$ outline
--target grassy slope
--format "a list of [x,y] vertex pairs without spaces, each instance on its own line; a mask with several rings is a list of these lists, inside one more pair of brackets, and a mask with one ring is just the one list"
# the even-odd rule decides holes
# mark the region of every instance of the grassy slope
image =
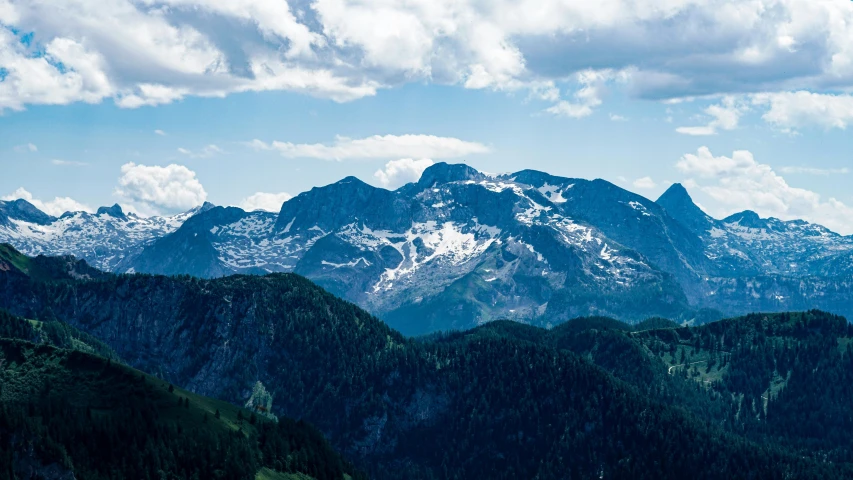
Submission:
[[0,269],[3,269],[4,263],[9,266],[13,267],[24,274],[28,274],[31,266],[31,258],[24,255],[19,252],[10,245],[4,243],[0,243]]

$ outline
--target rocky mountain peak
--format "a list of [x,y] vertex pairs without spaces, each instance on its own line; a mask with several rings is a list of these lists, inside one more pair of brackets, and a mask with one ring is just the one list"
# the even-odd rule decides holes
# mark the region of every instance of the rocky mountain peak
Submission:
[[98,215],[108,215],[112,217],[122,219],[126,218],[126,217],[120,205],[115,203],[113,206],[109,207],[104,206],[99,208],[96,213]]
[[685,187],[679,183],[675,183],[668,188],[655,202],[665,209],[668,214],[695,232],[700,234],[708,230],[713,220],[695,204]]
[[768,223],[766,219],[762,219],[756,212],[750,210],[747,210],[731,215],[722,220],[725,224],[737,224],[743,227],[760,229],[761,228],[768,228]]
[[29,202],[23,199],[19,199],[8,201],[0,201],[0,224],[8,223],[8,219],[13,219],[20,220],[41,225],[46,225],[53,221],[55,218],[43,212]]
[[422,188],[429,188],[439,184],[469,180],[480,180],[485,178],[485,175],[473,168],[464,164],[449,164],[444,162],[440,162],[428,167],[423,173],[417,185]]

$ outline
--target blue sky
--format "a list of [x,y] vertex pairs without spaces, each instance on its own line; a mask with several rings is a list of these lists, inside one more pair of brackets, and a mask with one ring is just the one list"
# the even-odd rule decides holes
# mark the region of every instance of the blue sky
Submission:
[[352,174],[375,185],[396,188],[434,161],[464,162],[489,173],[533,168],[568,177],[603,178],[654,199],[672,182],[683,182],[701,206],[716,217],[749,208],[767,216],[808,219],[853,234],[853,192],[849,190],[851,140],[846,124],[853,119],[853,40],[853,28],[832,19],[853,17],[851,2],[764,1],[754,2],[606,0],[593,9],[584,2],[549,0],[534,2],[436,2],[232,0],[101,1],[35,2],[0,1],[0,198],[25,197],[51,213],[116,203],[143,214],[167,214],[202,202],[273,209],[289,196]]

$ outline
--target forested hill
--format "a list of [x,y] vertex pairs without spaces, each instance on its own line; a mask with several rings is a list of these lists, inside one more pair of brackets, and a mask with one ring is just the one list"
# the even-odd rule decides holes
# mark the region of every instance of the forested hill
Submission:
[[36,344],[8,337],[30,337],[29,321],[0,313],[0,466],[0,479],[156,479],[226,478],[251,480],[269,473],[278,478],[292,479],[341,480],[361,476],[334,451],[317,430],[307,424],[283,418],[275,422],[226,402],[197,395],[109,359],[76,350],[60,349],[46,343]]
[[573,352],[593,362],[650,397],[686,408],[694,417],[722,426],[726,430],[764,444],[772,443],[804,454],[837,462],[853,462],[853,441],[849,434],[853,424],[853,413],[849,407],[853,402],[853,327],[843,317],[819,311],[757,314],[723,320],[698,327],[682,327],[662,319],[655,319],[633,326],[608,318],[596,317],[574,319],[550,330],[509,322],[494,322],[470,331],[436,335],[422,340],[435,343],[455,342],[460,339],[507,338]]
[[[562,344],[540,342],[511,335],[463,335],[432,342],[407,339],[361,309],[331,295],[302,277],[290,274],[228,277],[214,280],[140,275],[42,281],[16,271],[0,272],[0,306],[30,318],[46,312],[104,341],[131,365],[149,370],[193,392],[243,405],[259,380],[273,396],[272,409],[275,414],[304,419],[318,426],[338,448],[377,478],[699,478],[742,477],[746,471],[768,478],[844,478],[853,475],[847,464],[827,463],[767,440],[745,437],[678,406],[670,406],[666,396],[625,383],[632,377],[614,367],[611,373],[568,348],[586,329],[553,329],[564,334]],[[639,376],[649,367],[653,375],[670,378],[658,357],[646,356],[646,363],[637,367]],[[629,333],[606,330],[627,340],[638,355],[652,350]],[[694,384],[682,380],[675,388]]]

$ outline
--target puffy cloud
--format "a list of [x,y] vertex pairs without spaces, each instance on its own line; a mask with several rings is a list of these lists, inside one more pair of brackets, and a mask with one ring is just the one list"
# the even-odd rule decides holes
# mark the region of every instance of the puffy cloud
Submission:
[[676,168],[686,175],[699,178],[693,180],[693,184],[715,201],[717,205],[706,205],[718,218],[746,209],[754,210],[763,216],[771,216],[786,220],[802,218],[845,234],[853,234],[853,208],[834,198],[822,199],[818,193],[805,189],[790,186],[785,179],[774,171],[771,166],[757,162],[751,152],[742,150],[734,152],[731,157],[713,155],[707,147],[700,147],[696,154],[686,154],[676,164]]
[[283,203],[292,198],[292,195],[283,192],[281,193],[270,193],[258,192],[242,200],[239,207],[247,211],[253,211],[260,210],[278,213],[281,209]]
[[[322,0],[291,2],[272,0],[95,0],[20,2],[0,1],[0,108],[20,109],[29,104],[114,101],[120,106],[130,108],[165,104],[189,96],[221,97],[235,92],[284,90],[343,101],[374,95],[379,90],[413,82],[427,82],[506,91],[529,89],[532,96],[552,101],[551,113],[579,118],[590,114],[603,100],[594,81],[560,99],[558,85],[570,84],[590,72],[632,72],[625,84],[629,94],[640,98],[663,99],[807,90],[819,92],[844,91],[853,85],[853,4],[844,0],[773,0],[745,2],[722,0],[604,0],[596,3],[559,0],[413,0],[402,2],[351,0]],[[845,114],[836,123],[812,114],[785,115],[785,109],[772,107],[766,120],[797,123],[797,119],[835,124],[850,121]],[[726,112],[718,112],[716,129],[724,129]],[[32,46],[19,36],[35,32]],[[686,132],[710,132],[688,126]]]
[[711,105],[703,111],[712,118],[707,125],[702,126],[682,127],[676,128],[676,132],[683,134],[696,136],[715,135],[719,129],[726,130],[732,130],[737,127],[741,116],[748,108],[743,103],[739,102],[732,96],[725,96],[720,104]]
[[91,51],[75,40],[62,37],[53,38],[44,45],[44,51],[37,56],[30,55],[19,39],[8,30],[0,28],[0,67],[5,73],[5,77],[0,84],[0,110],[6,108],[17,110],[24,108],[25,104],[40,104],[61,105],[77,102],[97,103],[114,92],[113,87],[104,72],[105,60],[99,53]]
[[651,177],[647,176],[645,177],[639,178],[633,181],[632,184],[635,188],[642,189],[652,189],[658,186]]
[[28,201],[40,210],[50,215],[59,216],[66,212],[73,211],[81,211],[94,212],[92,208],[69,197],[56,197],[52,200],[44,201],[37,199],[28,191],[22,187],[9,194],[0,198],[6,201],[21,199]]
[[411,135],[376,135],[360,139],[338,136],[333,144],[298,144],[276,141],[269,144],[257,139],[247,143],[249,146],[258,150],[273,150],[288,158],[310,158],[331,160],[408,157],[413,158],[450,158],[489,152],[490,148],[480,143],[466,141],[451,137],[441,137],[429,135],[409,134]]
[[131,162],[121,166],[121,172],[115,192],[117,196],[127,203],[130,209],[142,215],[154,215],[169,211],[187,210],[203,203],[207,197],[207,193],[193,171],[181,165],[172,164],[165,166],[147,166]]
[[217,155],[227,153],[222,149],[215,144],[211,144],[206,146],[199,150],[195,151],[189,150],[182,147],[178,147],[177,151],[182,154],[188,156],[192,158],[209,158]]
[[853,120],[853,95],[845,94],[834,95],[830,94],[822,94],[805,91],[770,93],[753,95],[753,104],[770,107],[762,117],[766,121],[784,130],[789,131],[811,125],[817,125],[828,129],[833,128],[846,129],[847,125]]
[[19,145],[12,147],[14,151],[18,153],[30,153],[37,152],[38,148],[35,144],[31,143]]
[[397,188],[405,184],[419,180],[423,172],[434,163],[431,159],[417,159],[406,158],[387,162],[383,169],[378,170],[373,174],[379,184],[384,188],[393,189]]

